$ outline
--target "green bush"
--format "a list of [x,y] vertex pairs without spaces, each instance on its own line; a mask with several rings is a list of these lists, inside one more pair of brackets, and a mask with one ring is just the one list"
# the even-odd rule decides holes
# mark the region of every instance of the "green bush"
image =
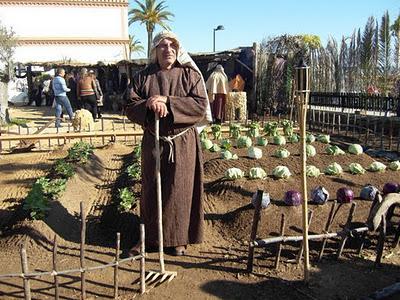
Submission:
[[118,207],[119,211],[128,212],[136,202],[136,200],[133,193],[128,187],[124,187],[124,188],[118,190],[119,192],[119,199],[120,201]]
[[140,163],[136,162],[126,168],[126,172],[128,175],[130,177],[135,180],[139,180],[141,177],[141,167]]
[[71,177],[76,173],[72,164],[68,162],[63,159],[60,159],[56,161],[54,166],[54,170],[56,174],[57,175],[67,179]]
[[82,141],[75,143],[68,151],[67,160],[76,161],[78,161],[82,163],[86,163],[91,155],[93,154],[93,151],[94,147],[90,144],[86,142]]
[[25,210],[29,211],[30,213],[30,217],[35,220],[42,219],[45,217],[46,213],[50,208],[49,207],[49,203],[48,199],[43,190],[43,188],[41,184],[35,183],[30,191],[24,201],[23,208]]

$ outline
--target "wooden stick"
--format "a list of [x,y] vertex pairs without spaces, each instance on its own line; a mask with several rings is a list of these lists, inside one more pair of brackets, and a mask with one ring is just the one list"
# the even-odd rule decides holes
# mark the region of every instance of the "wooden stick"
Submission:
[[259,221],[260,221],[261,213],[261,204],[263,192],[262,190],[257,190],[257,192],[255,204],[255,208],[253,218],[252,228],[250,236],[249,247],[248,251],[247,272],[252,272],[253,270],[254,250],[254,245],[252,245],[252,242],[256,239]]
[[381,225],[379,238],[377,246],[377,255],[374,266],[377,267],[381,265],[381,261],[383,254],[384,245],[386,236],[386,216],[384,215],[382,215],[381,221]]
[[[355,212],[356,204],[357,203],[353,202],[349,212],[348,218],[344,228],[345,231],[350,231],[351,223]],[[339,244],[337,255],[337,257],[335,258],[339,259],[342,253],[346,242],[348,238],[348,235],[344,235],[346,236],[343,236]]]
[[144,294],[146,290],[145,283],[145,228],[144,224],[140,224],[140,244],[141,242],[140,251],[141,255],[140,264],[140,290],[141,294]]
[[304,281],[307,283],[309,280],[309,255],[308,232],[308,203],[307,188],[306,165],[307,156],[306,153],[306,119],[307,111],[308,93],[300,93],[300,101],[301,121],[300,125],[301,147],[302,147],[301,154],[302,163],[301,168],[301,179],[303,200],[302,205],[302,222],[303,230],[304,252]]
[[346,125],[346,129],[345,136],[349,136],[348,135],[350,120],[350,114],[348,111],[347,116]]
[[[294,236],[274,237],[265,239],[261,239],[253,241],[251,244],[254,247],[264,247],[271,244],[282,242],[284,243],[289,242],[299,242],[303,240],[303,236],[299,236]],[[358,227],[360,228],[356,228],[349,231],[343,230],[337,232],[318,234],[309,235],[307,240],[315,240],[327,238],[340,237],[347,236],[353,234],[361,233],[369,230],[368,227]]]
[[[304,244],[302,240],[301,243],[298,254],[297,259],[297,263],[300,264],[303,254],[304,248]],[[313,215],[313,211],[309,211],[308,214],[308,229],[310,225],[312,220]]]
[[80,258],[81,278],[81,295],[82,299],[86,299],[86,294],[85,267],[85,245],[86,221],[86,217],[84,211],[84,206],[83,202],[80,202],[81,225],[81,233],[80,254]]
[[[280,260],[281,253],[282,247],[282,243],[280,242],[281,243],[277,243],[277,249],[275,263],[275,269],[278,269]],[[285,233],[285,216],[283,213],[281,216],[281,223],[280,232],[280,236],[283,237]]]
[[55,233],[53,243],[53,263],[54,279],[55,295],[55,299],[58,300],[59,298],[59,283],[57,273],[58,268],[57,267],[57,250],[58,246],[57,241],[57,236]]
[[115,261],[116,263],[114,267],[114,299],[118,299],[118,281],[119,261],[120,243],[120,234],[121,233],[117,232],[116,242]]
[[[333,222],[334,217],[334,213],[336,206],[337,202],[336,200],[332,202],[331,209],[329,213],[327,222],[325,226],[325,232],[329,232],[331,226]],[[328,239],[324,238],[323,240],[321,249],[319,253],[318,260],[319,261],[321,261],[324,251]]]
[[[20,252],[21,260],[21,264],[23,275],[27,275],[29,273],[27,255],[26,250],[24,246],[22,246]],[[29,277],[24,277],[23,281],[24,291],[25,300],[29,300],[31,299],[31,295],[30,282]]]

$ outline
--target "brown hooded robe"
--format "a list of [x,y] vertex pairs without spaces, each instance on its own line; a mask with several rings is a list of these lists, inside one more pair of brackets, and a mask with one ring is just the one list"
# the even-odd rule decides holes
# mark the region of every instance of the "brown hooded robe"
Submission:
[[151,64],[148,68],[138,73],[134,78],[131,98],[132,102],[128,106],[126,112],[130,120],[141,125],[144,129],[144,134],[142,142],[142,193],[140,202],[141,220],[145,224],[146,244],[151,247],[158,245],[157,209],[156,196],[154,117],[154,113],[146,108],[146,100],[154,95],[168,96],[167,106],[169,113],[166,118],[160,118],[160,136],[173,136],[187,129],[189,130],[172,140],[173,145],[174,163],[169,158],[170,146],[167,142],[160,140],[161,158],[161,170],[164,247],[172,247],[202,242],[203,236],[203,209],[202,205],[203,183],[203,172],[201,146],[195,124],[204,118],[206,111],[207,103],[206,92],[201,81],[201,76],[193,68],[178,65],[169,70],[162,70],[155,64]]

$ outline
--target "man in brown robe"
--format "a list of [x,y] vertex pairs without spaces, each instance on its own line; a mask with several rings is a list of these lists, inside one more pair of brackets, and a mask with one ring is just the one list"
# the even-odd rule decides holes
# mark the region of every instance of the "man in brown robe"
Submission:
[[[134,77],[132,82],[131,103],[127,105],[126,114],[130,120],[141,125],[144,130],[142,145],[142,191],[140,203],[141,220],[145,224],[146,244],[149,248],[158,246],[158,238],[155,163],[155,146],[154,125],[155,113],[159,113],[160,119],[161,179],[162,189],[163,228],[164,246],[174,255],[184,255],[187,244],[201,243],[203,238],[203,209],[202,205],[203,183],[203,172],[201,146],[195,124],[203,120],[205,116],[208,103],[204,82],[200,73],[190,66],[180,63],[179,59],[181,50],[178,39],[172,32],[162,32],[154,38],[151,54],[151,62],[147,68],[140,72]],[[134,254],[139,249],[136,245],[130,252]]]

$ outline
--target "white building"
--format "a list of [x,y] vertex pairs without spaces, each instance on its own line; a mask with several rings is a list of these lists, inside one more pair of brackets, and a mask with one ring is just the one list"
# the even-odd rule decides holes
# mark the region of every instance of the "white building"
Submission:
[[129,40],[128,27],[128,0],[0,0],[0,19],[3,24],[13,29],[18,39],[18,44],[14,58],[19,63],[41,63],[48,62],[94,64],[100,61],[104,63],[113,63],[129,58],[128,49]]

